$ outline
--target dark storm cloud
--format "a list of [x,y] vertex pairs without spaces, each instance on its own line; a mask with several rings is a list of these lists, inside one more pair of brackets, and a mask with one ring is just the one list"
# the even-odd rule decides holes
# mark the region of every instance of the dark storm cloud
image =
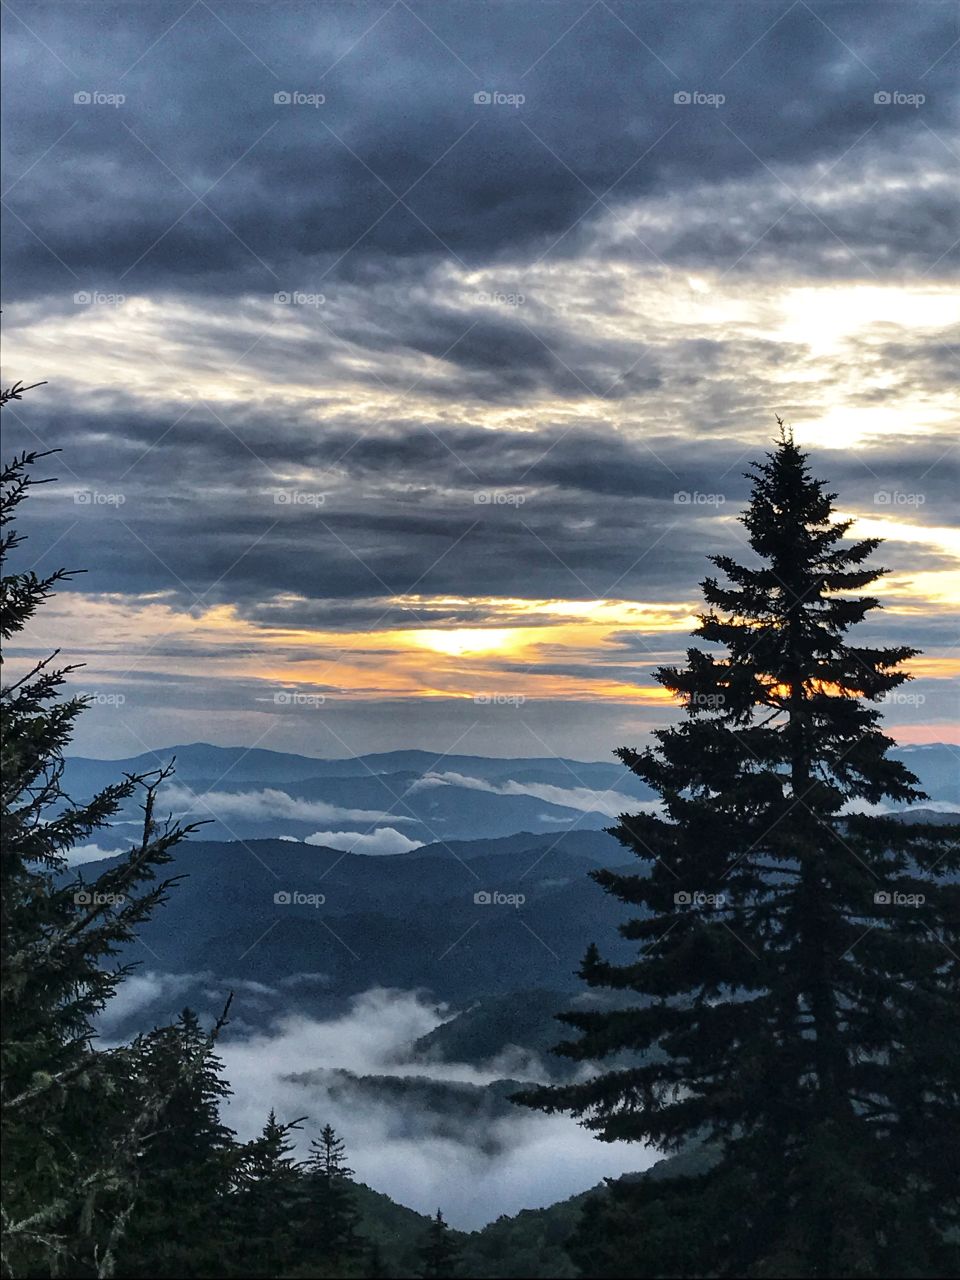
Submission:
[[[445,426],[443,434],[403,424],[383,425],[367,438],[337,421],[312,432],[297,415],[261,420],[254,412],[228,430],[202,410],[171,428],[172,417],[83,416],[55,422],[25,408],[17,414],[41,440],[57,434],[66,454],[43,464],[43,474],[59,473],[60,484],[39,489],[31,514],[29,551],[45,569],[64,561],[90,567],[73,588],[85,591],[157,592],[194,612],[217,602],[234,601],[243,615],[272,626],[344,627],[466,624],[461,607],[414,607],[405,613],[376,602],[395,594],[541,597],[686,599],[694,595],[710,551],[746,554],[742,530],[730,520],[745,505],[750,485],[743,473],[757,449],[745,451],[741,440],[703,438],[695,451],[682,439],[603,429],[551,427],[536,432]],[[893,440],[861,457],[857,452],[815,450],[812,467],[840,492],[840,506],[880,517],[902,516],[935,526],[947,523],[957,486],[956,461],[937,440]],[[948,566],[947,558],[925,547],[888,543],[881,561],[911,571]],[[306,599],[276,602],[283,592]]]
[[[956,335],[939,328],[933,290],[956,269],[958,232],[952,179],[958,12],[951,3],[781,3],[485,2],[314,4],[164,3],[19,5],[4,6],[8,149],[6,315],[36,365],[9,374],[52,383],[9,414],[7,448],[63,446],[41,469],[61,481],[37,490],[24,523],[36,567],[87,566],[67,591],[131,596],[132,614],[153,604],[193,615],[225,603],[255,627],[356,632],[411,627],[506,626],[519,620],[493,598],[693,600],[712,551],[749,557],[736,516],[748,497],[743,471],[773,435],[773,416],[831,426],[852,411],[854,447],[813,448],[812,467],[838,491],[840,508],[931,528],[950,524],[958,483],[956,454],[933,434],[956,376]],[[192,633],[187,617],[182,633],[155,635],[124,690],[140,733],[155,741],[206,735],[212,709],[223,732],[252,741],[263,711],[263,683],[222,673],[258,656],[229,634]],[[483,717],[476,749],[501,749],[504,719],[463,700],[433,700],[428,728],[420,702],[337,702],[339,734],[409,746]],[[673,661],[682,637],[624,631],[588,656],[546,644],[535,672],[556,679],[647,679],[652,654]],[[876,322],[856,298],[836,341],[818,341],[834,281],[913,287],[920,301]],[[874,618],[864,639],[948,649],[955,639],[945,618],[923,606]],[[550,740],[600,743],[595,704],[527,707]],[[949,565],[932,543],[887,543],[876,560],[908,574]],[[318,655],[295,637],[281,652],[294,680]],[[75,293],[93,289],[126,295],[116,310],[77,307]],[[103,623],[86,656],[106,670],[118,653]],[[611,707],[619,723],[661,723],[668,712]],[[326,94],[323,107],[274,103],[276,91]],[[473,103],[479,89],[526,95],[523,106]],[[106,742],[124,717],[101,706],[91,713]],[[675,92],[723,93],[723,106],[674,103]],[[922,105],[875,103],[877,91],[924,94]],[[793,288],[827,286],[806,316]],[[126,95],[121,106],[73,100],[91,91]],[[273,301],[296,290],[324,296],[313,306]],[[499,671],[519,678],[528,668],[508,659]],[[335,734],[323,753],[345,753]],[[530,612],[527,626],[558,620]]]
[[641,262],[652,257],[689,270],[714,267],[755,277],[792,271],[810,278],[880,278],[892,269],[923,277],[935,267],[941,274],[955,274],[960,258],[957,243],[957,214],[950,169],[955,136],[951,129],[930,130],[919,116],[906,123],[900,135],[880,133],[870,126],[846,156],[839,147],[833,164],[815,163],[810,168],[762,165],[756,175],[738,175],[734,181],[719,181],[708,171],[698,193],[679,192],[660,199],[651,194],[627,218],[606,220],[599,240],[608,256]]
[[[618,202],[670,191],[680,198],[713,179],[783,178],[783,167],[837,159],[867,131],[877,179],[888,156],[922,147],[935,164],[937,137],[950,129],[956,10],[950,4],[834,4],[820,17],[810,6],[622,3],[493,5],[206,5],[33,5],[22,19],[9,8],[4,16],[13,85],[7,106],[12,176],[8,291],[20,295],[85,287],[269,292],[339,274],[369,282],[394,274],[396,258],[447,256],[473,267],[532,241],[548,245],[583,217],[585,226]],[[913,190],[909,207],[876,189],[854,199],[851,219],[841,207],[833,239],[862,245],[909,238],[928,266],[950,245],[948,204],[941,190]],[[679,228],[670,251],[681,261],[727,259],[747,245],[713,199],[708,222]],[[830,244],[831,235],[801,207],[769,231],[768,247],[777,254],[787,238]],[[877,90],[925,94],[921,108],[874,104]],[[478,89],[526,95],[522,107],[473,104]],[[276,91],[326,94],[323,107],[274,104]],[[675,92],[724,93],[721,108],[675,104]],[[75,92],[124,93],[123,105],[74,104]],[[868,199],[874,212],[865,227],[860,206]]]

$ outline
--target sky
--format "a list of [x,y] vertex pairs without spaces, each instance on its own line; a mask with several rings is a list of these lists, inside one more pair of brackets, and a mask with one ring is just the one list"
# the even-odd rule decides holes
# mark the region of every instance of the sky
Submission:
[[861,627],[861,641],[916,645],[915,678],[883,710],[901,742],[959,741],[956,610],[958,563],[956,422],[960,7],[935,0],[703,3],[698,0],[382,0],[353,3],[12,3],[3,5],[5,80],[5,383],[47,381],[6,412],[6,449],[58,449],[25,511],[26,559],[38,569],[84,568],[7,654],[23,663],[55,646],[84,667],[72,685],[93,698],[74,745],[83,754],[120,757],[184,741],[263,746],[333,757],[409,746],[479,754],[603,759],[679,715],[652,672],[683,655],[709,553],[743,554],[744,468],[770,445],[781,414],[860,535],[882,535],[882,611]]

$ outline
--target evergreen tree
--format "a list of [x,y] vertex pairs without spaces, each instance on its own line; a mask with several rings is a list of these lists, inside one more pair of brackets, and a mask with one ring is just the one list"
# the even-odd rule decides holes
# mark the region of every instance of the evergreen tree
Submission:
[[[136,1113],[125,1113],[118,1103],[138,1073],[139,1043],[105,1053],[94,1051],[92,1023],[129,969],[110,963],[118,949],[132,940],[137,926],[163,901],[170,882],[157,882],[157,871],[170,860],[169,849],[191,829],[155,820],[156,792],[170,771],[128,776],[84,803],[75,803],[62,791],[63,753],[85,700],[63,697],[63,687],[74,668],[54,666],[55,653],[0,690],[2,715],[0,893],[2,900],[2,994],[4,1029],[2,1068],[4,1265],[10,1273],[42,1274],[82,1265],[108,1276],[136,1194],[136,1162],[140,1142],[160,1116],[164,1098],[155,1090],[142,1092]],[[20,633],[57,586],[72,576],[62,570],[41,578],[32,570],[8,571],[10,557],[23,540],[11,523],[34,483],[31,468],[43,455],[25,452],[0,471],[0,560],[3,570],[0,598],[0,631],[5,642]],[[123,803],[138,792],[144,792],[142,837],[126,858],[89,883],[69,873],[66,852],[108,824]],[[0,400],[20,399],[22,386],[5,389]]]
[[[833,518],[833,500],[781,423],[780,442],[752,472],[751,503],[742,518],[755,559],[746,565],[725,554],[711,557],[726,582],[707,577],[697,636],[714,648],[689,648],[685,667],[659,669],[657,680],[686,703],[683,723],[656,733],[657,748],[619,750],[620,759],[660,795],[662,813],[624,816],[612,831],[641,861],[640,871],[602,870],[594,877],[606,891],[641,913],[620,928],[641,949],[634,963],[613,966],[591,946],[581,968],[587,984],[638,994],[634,1008],[562,1015],[582,1035],[560,1050],[578,1061],[633,1051],[637,1063],[576,1085],[528,1091],[520,1100],[548,1111],[570,1110],[603,1139],[644,1141],[668,1153],[695,1139],[721,1146],[720,1162],[698,1182],[626,1189],[579,1240],[580,1257],[594,1248],[600,1275],[617,1275],[630,1243],[611,1249],[603,1234],[617,1223],[633,1237],[636,1255],[667,1232],[675,1259],[655,1274],[839,1276],[948,1274],[958,1266],[960,1107],[958,964],[960,905],[958,829],[861,811],[882,802],[913,803],[923,798],[914,776],[890,752],[875,704],[909,677],[900,669],[916,650],[851,644],[845,634],[879,605],[860,593],[885,572],[866,565],[879,540],[844,541],[852,522]],[[686,1226],[697,1203],[705,1228],[691,1236]]]
[[325,1125],[319,1138],[312,1141],[309,1155],[305,1165],[305,1203],[303,1213],[303,1238],[307,1255],[312,1265],[323,1269],[321,1274],[341,1275],[345,1267],[361,1254],[363,1243],[357,1229],[359,1217],[351,1182],[354,1171],[347,1166],[344,1144],[330,1125]]
[[[222,1065],[193,1011],[185,1008],[174,1026],[159,1028],[143,1038],[141,1065],[152,1087],[160,1090],[166,1098],[161,1126],[144,1141],[137,1167],[139,1195],[118,1254],[118,1272],[125,1277],[189,1277],[215,1274],[221,1261],[223,1227],[236,1149],[232,1132],[220,1120],[219,1105],[231,1092],[220,1076]],[[201,1063],[195,1071],[189,1068],[195,1060]]]
[[439,1280],[456,1275],[459,1251],[455,1241],[451,1239],[448,1225],[444,1219],[439,1207],[426,1232],[426,1238],[420,1254],[421,1264],[419,1275],[425,1280]]
[[236,1187],[229,1216],[231,1239],[228,1264],[231,1274],[265,1280],[285,1274],[300,1259],[303,1200],[301,1167],[293,1154],[294,1146],[290,1136],[300,1128],[303,1117],[285,1124],[279,1123],[272,1108],[261,1134],[242,1148],[237,1164]]

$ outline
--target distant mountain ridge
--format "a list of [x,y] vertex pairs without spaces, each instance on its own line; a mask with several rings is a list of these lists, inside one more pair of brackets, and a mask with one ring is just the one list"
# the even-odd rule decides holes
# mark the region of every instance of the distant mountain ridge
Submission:
[[[287,836],[300,840],[337,834],[340,839],[326,841],[340,848],[354,847],[348,835],[369,837],[386,828],[393,834],[379,837],[377,847],[358,843],[362,851],[394,853],[418,844],[508,836],[518,832],[556,833],[583,828],[599,831],[632,806],[654,800],[652,790],[620,764],[541,758],[502,759],[412,751],[398,751],[343,760],[323,760],[286,753],[191,744],[113,762],[69,756],[63,781],[68,794],[85,798],[127,772],[143,773],[175,759],[177,772],[165,790],[170,810],[212,823],[204,834],[212,840],[265,839]],[[121,816],[121,823],[139,820],[133,800]]]
[[[649,803],[649,790],[615,763],[435,755],[421,750],[325,761],[295,754],[194,744],[123,761],[66,760],[67,791],[82,796],[121,776],[177,757],[177,787],[166,799],[192,802],[191,816],[216,820],[175,850],[170,875],[184,877],[122,957],[163,978],[127,1021],[126,1029],[168,1019],[186,1002],[212,1012],[225,985],[243,990],[242,1018],[249,1027],[264,1027],[282,1008],[320,1017],[343,1008],[354,995],[375,987],[423,991],[458,1008],[538,988],[571,994],[582,988],[576,972],[588,943],[602,939],[611,959],[627,959],[631,949],[616,933],[625,911],[590,880],[591,869],[632,862],[632,855],[603,830],[617,810]],[[938,804],[956,803],[960,751],[943,744],[901,749]],[[506,1013],[503,1007],[464,1020],[457,1032],[476,1026],[476,1045],[492,1052]],[[100,840],[104,850],[129,847],[141,816],[133,806]],[[949,817],[917,808],[905,820],[950,821]],[[537,1052],[546,1035],[532,1032],[518,1047]],[[90,879],[109,863],[102,853],[83,878]],[[544,787],[571,800],[566,806],[543,798]],[[453,1027],[437,1035],[436,1052],[455,1035]],[[607,814],[589,805],[610,802]],[[517,1041],[503,1032],[501,1046]]]
[[[631,776],[615,761],[585,761],[559,756],[529,757],[491,757],[411,749],[338,758],[317,757],[262,748],[224,747],[203,742],[159,748],[133,757],[116,759],[67,756],[68,771],[102,772],[104,783],[116,779],[118,772],[147,770],[176,757],[179,774],[188,778],[210,778],[252,783],[303,781],[312,778],[353,777],[401,773],[454,772],[489,780],[518,776],[522,770],[527,780],[564,779],[567,785],[576,785],[577,777],[596,785],[611,785]],[[960,804],[960,745],[944,743],[898,746],[891,754],[903,760],[931,789],[931,799],[951,799],[933,793],[948,788]]]
[[598,770],[607,770],[612,778],[623,774],[623,767],[616,762],[586,761],[554,756],[536,757],[490,757],[411,749],[338,758],[315,757],[261,748],[224,747],[203,743],[193,743],[152,750],[133,757],[109,760],[90,757],[70,756],[67,764],[102,768],[107,779],[116,778],[118,770],[141,770],[153,768],[175,755],[180,773],[193,777],[213,776],[228,772],[234,781],[291,781],[322,777],[349,777],[408,772],[421,774],[438,770],[467,773],[473,776],[491,779],[509,775],[512,766],[529,770],[545,769],[555,776],[557,768],[574,771],[565,775],[572,781],[577,772],[587,771],[599,780]]
[[[613,951],[626,957],[630,948],[615,937],[624,910],[592,882],[588,873],[602,862],[624,862],[629,856],[608,834],[587,831],[548,841],[534,833],[501,841],[481,841],[383,858],[279,840],[215,842],[192,839],[177,847],[166,875],[182,878],[120,959],[171,975],[192,975],[187,989],[158,993],[158,1002],[137,1014],[142,1026],[182,1005],[187,994],[205,1009],[215,1004],[201,993],[242,983],[244,1018],[253,1025],[276,1017],[280,993],[285,1007],[318,1016],[342,1008],[349,998],[374,986],[429,991],[436,999],[461,1004],[494,994],[533,988],[578,989],[577,967],[590,940],[614,936]],[[120,859],[109,859],[89,867],[91,877]]]
[[[545,757],[495,758],[409,750],[331,760],[266,750],[191,744],[114,761],[67,757],[64,781],[68,793],[82,799],[127,772],[142,772],[176,759],[176,773],[165,793],[171,811],[212,822],[204,834],[211,840],[294,838],[364,852],[397,853],[418,845],[508,837],[519,832],[554,834],[584,830],[601,831],[619,815],[656,802],[652,789],[620,764]],[[896,754],[917,773],[933,805],[960,807],[960,748],[937,744],[897,749]],[[120,819],[133,825],[140,815],[133,802]]]

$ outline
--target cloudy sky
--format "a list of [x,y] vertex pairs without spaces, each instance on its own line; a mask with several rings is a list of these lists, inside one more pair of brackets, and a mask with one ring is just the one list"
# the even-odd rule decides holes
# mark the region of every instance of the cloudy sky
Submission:
[[7,415],[7,448],[62,448],[28,507],[29,549],[39,568],[86,567],[29,633],[20,659],[57,644],[86,667],[75,686],[96,696],[76,746],[89,754],[120,756],[194,739],[336,755],[399,747],[598,759],[676,715],[650,673],[683,650],[708,552],[742,550],[743,467],[768,445],[779,412],[865,533],[885,536],[884,614],[864,627],[874,638],[922,647],[914,682],[886,712],[902,742],[956,741],[956,422],[960,7],[934,0],[702,3],[698,0],[384,0],[275,4],[213,0],[46,4],[16,0],[4,6],[6,115],[5,380],[49,381]]

